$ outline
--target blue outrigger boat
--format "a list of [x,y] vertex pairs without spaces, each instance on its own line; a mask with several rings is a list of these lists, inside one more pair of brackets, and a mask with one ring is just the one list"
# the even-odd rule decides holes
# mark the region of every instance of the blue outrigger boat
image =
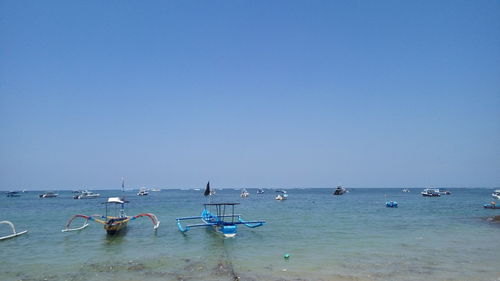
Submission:
[[386,207],[393,208],[398,208],[398,203],[395,201],[390,200],[392,201],[387,201],[386,203]]
[[500,206],[497,206],[495,201],[493,201],[489,204],[487,204],[483,205],[484,208],[489,209],[500,209]]
[[[237,225],[242,224],[250,228],[255,228],[264,225],[265,221],[261,220],[257,221],[244,221],[239,214],[234,213],[235,206],[240,204],[238,203],[205,203],[201,216],[189,217],[182,217],[176,219],[179,230],[184,233],[195,227],[211,227],[218,232],[224,235],[224,237],[232,237],[236,236],[237,230]],[[196,224],[191,224],[183,227],[181,223],[182,221],[191,220],[195,220],[197,219],[201,219],[202,223]],[[208,182],[204,195],[206,196],[210,196],[210,185]]]

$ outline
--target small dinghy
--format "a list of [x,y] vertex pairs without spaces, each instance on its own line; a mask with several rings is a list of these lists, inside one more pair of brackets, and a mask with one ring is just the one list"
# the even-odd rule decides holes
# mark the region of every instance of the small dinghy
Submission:
[[484,208],[489,209],[500,209],[500,206],[498,206],[497,207],[496,202],[493,201],[489,204],[487,204],[483,205]]
[[10,226],[12,230],[13,233],[12,234],[0,237],[0,241],[16,237],[24,234],[28,232],[27,230],[19,232],[16,232],[15,226],[9,221],[0,221],[0,224],[6,224]]
[[386,207],[391,208],[398,208],[398,203],[395,201],[387,201],[386,203]]
[[347,191],[344,187],[340,186],[336,186],[338,187],[334,190],[333,195],[342,195],[346,193]]
[[241,190],[240,197],[245,198],[249,196],[250,194],[245,188]]
[[17,191],[8,191],[10,192],[6,192],[6,196],[9,197],[19,197],[22,195]]
[[275,200],[281,201],[286,200],[287,200],[288,196],[287,191],[285,190],[277,190],[276,192],[278,193],[276,197],[275,196]]

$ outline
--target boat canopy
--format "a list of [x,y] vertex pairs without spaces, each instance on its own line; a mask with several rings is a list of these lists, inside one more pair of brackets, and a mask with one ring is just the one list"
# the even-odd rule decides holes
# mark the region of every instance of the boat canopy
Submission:
[[128,203],[122,199],[123,198],[117,197],[110,197],[106,203],[112,203],[121,204]]

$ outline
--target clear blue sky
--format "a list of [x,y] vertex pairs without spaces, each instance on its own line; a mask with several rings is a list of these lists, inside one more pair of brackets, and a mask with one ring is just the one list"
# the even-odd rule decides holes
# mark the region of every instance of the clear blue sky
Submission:
[[350,187],[452,186],[500,187],[500,2],[495,0],[461,1],[126,1],[0,1],[0,189],[120,188],[122,176],[126,177],[127,186],[201,187],[210,179],[215,187],[333,187],[340,184]]

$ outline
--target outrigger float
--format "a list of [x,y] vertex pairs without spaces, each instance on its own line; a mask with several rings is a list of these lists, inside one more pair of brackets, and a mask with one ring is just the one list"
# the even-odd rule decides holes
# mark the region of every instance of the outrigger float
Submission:
[[[160,222],[154,214],[150,213],[145,213],[134,216],[129,216],[125,215],[124,206],[128,201],[118,197],[110,197],[107,201],[102,204],[106,204],[106,212],[104,216],[97,216],[99,215],[90,216],[78,214],[70,218],[66,225],[66,228],[61,231],[64,232],[76,231],[81,230],[85,228],[89,225],[88,221],[94,221],[103,224],[106,231],[108,235],[112,235],[117,233],[121,230],[127,227],[127,223],[138,218],[142,217],[146,217],[150,218],[153,224],[153,230],[155,230],[160,226]],[[84,224],[80,227],[74,228],[70,228],[72,222],[77,218],[81,218],[85,219]],[[113,205],[120,208],[115,208],[115,215],[113,216],[108,215],[108,210],[109,205]]]
[[28,232],[27,230],[19,232],[16,232],[15,226],[9,221],[0,221],[0,224],[6,224],[10,226],[12,230],[13,233],[12,234],[0,237],[0,241],[16,237],[24,234]]
[[[237,225],[241,224],[251,228],[255,228],[264,225],[265,221],[261,220],[257,221],[245,221],[242,219],[240,214],[235,214],[234,211],[236,205],[240,203],[205,203],[201,216],[189,217],[182,217],[176,219],[179,230],[184,233],[195,227],[211,227],[216,231],[226,237],[235,237],[237,232]],[[201,219],[202,223],[198,224],[191,224],[183,227],[181,221],[196,220]],[[206,196],[210,196],[210,185],[208,182],[204,195]]]

